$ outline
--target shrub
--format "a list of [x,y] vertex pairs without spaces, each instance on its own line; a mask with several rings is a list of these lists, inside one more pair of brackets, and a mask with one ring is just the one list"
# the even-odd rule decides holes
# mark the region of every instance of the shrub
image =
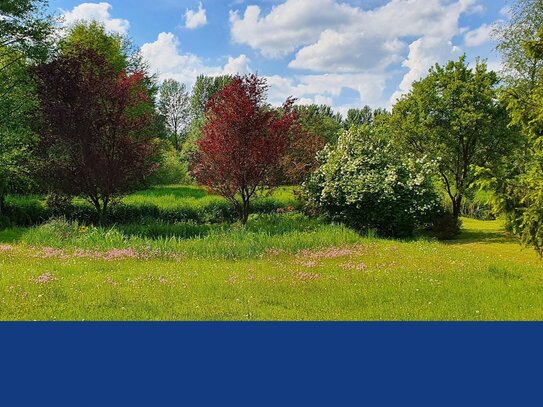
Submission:
[[191,184],[193,181],[188,172],[188,165],[180,153],[176,151],[172,146],[164,150],[162,154],[158,169],[154,173],[150,175],[148,180],[149,184],[154,185],[183,184]]
[[451,212],[448,211],[443,214],[439,216],[436,216],[432,223],[430,228],[431,232],[437,239],[442,240],[450,240],[455,238],[460,232],[462,223],[460,219],[454,217]]
[[428,161],[421,159],[416,160],[400,156],[383,136],[378,133],[378,129],[363,126],[359,128],[352,128],[341,135],[336,146],[327,146],[319,156],[322,164],[306,184],[310,204],[333,220],[341,222],[360,231],[374,229],[381,235],[396,237],[412,236],[413,230],[436,215],[440,209],[440,201],[431,180],[432,166]]

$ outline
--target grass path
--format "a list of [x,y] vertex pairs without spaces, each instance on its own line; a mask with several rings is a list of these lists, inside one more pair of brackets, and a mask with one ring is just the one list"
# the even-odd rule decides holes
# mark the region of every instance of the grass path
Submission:
[[358,242],[337,247],[306,249],[293,254],[271,249],[253,259],[232,260],[187,258],[165,259],[137,259],[122,251],[109,252],[107,256],[86,255],[78,256],[57,250],[34,247],[19,243],[0,243],[0,320],[543,320],[543,264],[531,250],[523,249],[500,229],[500,223],[464,220],[465,231],[457,241],[446,243],[422,240],[403,242],[360,238]]

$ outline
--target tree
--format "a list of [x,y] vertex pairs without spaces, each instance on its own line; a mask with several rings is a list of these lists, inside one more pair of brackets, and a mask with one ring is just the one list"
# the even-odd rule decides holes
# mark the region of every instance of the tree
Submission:
[[[0,4],[0,41],[1,55],[5,56],[16,50],[18,51],[18,58],[23,58],[42,59],[47,53],[47,49],[50,44],[51,37],[54,29],[54,20],[52,16],[46,14],[48,0],[3,0]],[[6,68],[5,64],[0,70]]]
[[252,75],[241,77],[236,75],[230,83],[211,98],[206,113],[206,123],[203,128],[203,137],[197,142],[198,150],[193,158],[191,168],[193,175],[198,182],[223,196],[231,202],[238,213],[240,221],[245,224],[250,213],[250,202],[260,187],[269,187],[273,185],[273,175],[287,146],[289,133],[296,119],[293,109],[293,99],[287,99],[279,115],[276,110],[265,107],[267,88],[265,79]]
[[191,100],[191,104],[192,116],[197,119],[204,117],[209,102],[214,95],[216,93],[223,89],[224,87],[232,82],[233,76],[227,75],[212,77],[203,75],[199,75],[197,78],[192,91]]
[[325,147],[325,141],[319,136],[312,134],[305,130],[297,123],[291,127],[288,146],[280,162],[280,176],[283,181],[291,185],[301,185],[318,167],[318,161],[317,154]]
[[403,156],[392,144],[387,134],[383,133],[380,128],[363,125],[359,127],[352,127],[340,135],[337,145],[327,145],[320,155],[321,166],[305,185],[311,203],[320,211],[333,220],[341,222],[363,232],[374,228],[380,235],[399,237],[411,236],[415,228],[431,220],[440,210],[440,201],[432,182],[433,164],[427,160]]
[[30,115],[35,103],[34,90],[27,69],[29,63],[43,59],[47,56],[48,48],[53,30],[53,18],[45,13],[47,2],[43,0],[1,0],[0,5],[0,217],[3,216],[5,194],[10,190],[29,183],[29,165],[31,161],[30,148],[36,139],[29,127]]
[[[533,246],[539,255],[543,257],[543,75],[536,76],[510,82],[508,87],[503,93],[504,98],[508,103],[507,107],[511,115],[513,126],[518,126],[522,131],[523,148],[509,154],[497,173],[484,169],[484,185],[493,189],[497,202],[506,214],[513,231],[520,237],[523,244]],[[543,29],[539,29],[539,36],[534,39],[530,36],[526,37],[521,36],[515,37],[519,42],[516,46],[525,53],[525,60],[533,61],[533,66],[540,66],[543,60]],[[533,18],[532,14],[542,13],[540,4],[527,3],[534,7],[531,14],[528,9],[523,11],[527,18]],[[518,77],[518,67],[510,67],[509,76]]]
[[[32,159],[30,150],[35,141],[35,136],[30,129],[31,115],[36,103],[34,88],[27,71],[27,66],[24,59],[19,59],[7,68],[0,71],[0,218],[3,214],[5,196],[9,191],[27,192],[25,186],[31,185],[30,166]],[[0,57],[0,65],[10,61],[13,55]]]
[[407,151],[420,157],[430,156],[438,158],[438,172],[451,202],[453,215],[456,219],[460,216],[462,201],[466,193],[476,180],[476,167],[490,168],[502,157],[510,152],[511,146],[515,144],[516,133],[508,128],[509,118],[505,107],[498,99],[498,76],[493,71],[488,71],[485,62],[478,61],[474,69],[469,68],[463,55],[458,61],[452,61],[443,66],[436,65],[426,78],[414,83],[412,91],[399,100],[393,108],[392,124],[397,144]]
[[543,25],[543,3],[539,0],[516,0],[510,7],[511,16],[509,20],[499,23],[494,27],[493,36],[498,41],[497,50],[500,53],[503,67],[503,79],[507,86],[506,92],[518,99],[522,99],[529,96],[532,90],[543,78],[543,62],[534,55],[525,52],[524,44],[529,41],[537,40],[538,33]]
[[303,128],[305,130],[309,133],[320,137],[327,143],[335,143],[343,127],[343,122],[341,114],[334,112],[330,106],[324,105],[303,105],[301,106],[296,106],[295,109],[299,117],[299,122]]
[[373,112],[371,108],[367,105],[360,109],[353,108],[349,109],[347,113],[347,117],[344,122],[345,129],[348,129],[354,126],[357,127],[363,125],[363,124],[370,125],[373,123]]
[[190,109],[190,97],[185,85],[171,79],[164,81],[160,88],[158,110],[164,121],[169,135],[176,150],[180,151],[183,142],[186,137],[191,120]]
[[34,67],[33,72],[37,85],[40,119],[37,130],[42,139],[37,150],[42,162],[41,176],[53,192],[58,192],[72,196],[81,196],[88,199],[96,208],[100,222],[105,221],[109,206],[114,198],[132,190],[153,170],[158,147],[153,138],[154,107],[147,90],[144,74],[140,73],[117,72],[117,67],[93,50],[81,48],[76,52],[62,55],[51,62]]

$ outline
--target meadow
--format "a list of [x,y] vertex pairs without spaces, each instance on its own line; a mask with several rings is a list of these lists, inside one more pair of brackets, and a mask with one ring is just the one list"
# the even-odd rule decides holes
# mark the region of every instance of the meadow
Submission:
[[[228,207],[224,200],[195,187],[166,186],[135,193],[123,199],[124,211],[139,221],[98,227],[77,219],[57,218],[35,226],[6,228],[0,232],[0,320],[543,320],[543,264],[533,250],[521,248],[516,239],[505,232],[501,220],[485,221],[464,218],[462,235],[451,242],[440,242],[423,234],[408,240],[390,240],[359,234],[342,226],[307,217],[298,211],[292,188],[284,187],[257,202],[252,216],[246,226],[220,220],[216,207]],[[193,219],[172,221],[165,216],[157,221],[145,215],[154,211],[164,214],[179,212],[199,214]],[[40,197],[11,198],[12,205],[18,199],[43,204]]]

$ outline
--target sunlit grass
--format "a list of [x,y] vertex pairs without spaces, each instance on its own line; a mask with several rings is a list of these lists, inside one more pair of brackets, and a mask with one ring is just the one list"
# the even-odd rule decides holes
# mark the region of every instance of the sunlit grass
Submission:
[[[337,226],[289,215],[284,218],[254,218],[246,229],[236,226],[216,226],[188,240],[177,236],[173,242],[163,239],[164,250],[177,256],[153,256],[153,233],[136,235],[121,229],[97,232],[95,237],[86,236],[78,240],[71,235],[42,238],[29,229],[0,232],[0,316],[4,320],[338,320],[543,320],[543,265],[533,251],[521,248],[514,239],[501,230],[501,223],[464,220],[465,233],[458,240],[446,243],[425,239],[406,241],[369,239]],[[132,247],[152,254],[146,257],[133,256]],[[44,242],[61,250],[43,249]],[[110,251],[118,244],[126,250]]]

